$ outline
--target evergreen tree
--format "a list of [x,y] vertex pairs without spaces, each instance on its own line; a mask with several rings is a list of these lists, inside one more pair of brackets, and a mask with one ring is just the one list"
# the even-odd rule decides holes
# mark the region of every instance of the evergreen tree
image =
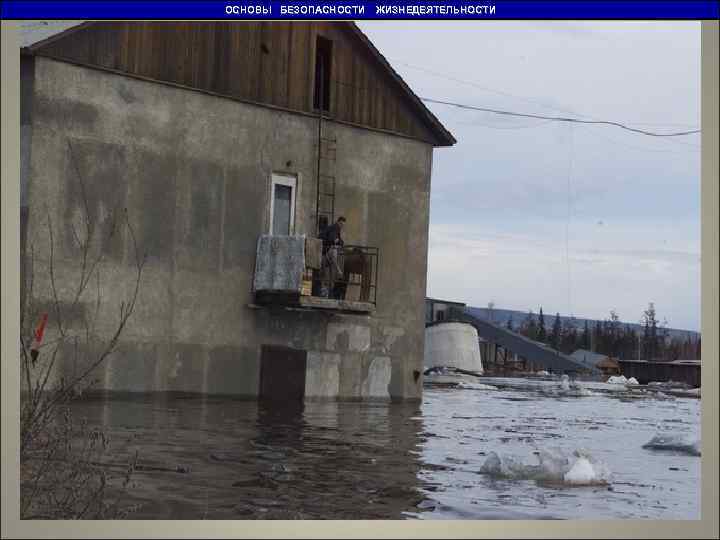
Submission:
[[642,346],[644,359],[649,360],[653,360],[657,357],[658,349],[658,324],[654,303],[650,302],[647,310],[644,311],[643,316],[643,342]]
[[657,326],[657,356],[661,359],[668,359],[673,353],[670,341],[668,326],[668,321],[664,318],[662,323]]
[[550,336],[549,343],[552,348],[559,350],[560,346],[562,330],[562,324],[559,313],[556,313],[556,316],[554,320]]
[[596,352],[601,353],[602,351],[602,330],[601,326],[600,321],[595,321],[595,324],[593,332],[592,341],[593,343],[592,352]]
[[610,311],[610,319],[607,324],[607,334],[606,336],[608,353],[607,354],[613,357],[618,357],[621,344],[620,323],[618,314],[613,310]]
[[623,343],[621,359],[635,359],[638,355],[638,340],[637,335],[634,329],[630,325],[626,325]]
[[522,332],[527,338],[535,340],[537,337],[537,324],[535,320],[534,314],[532,310],[530,310],[523,324],[522,328]]
[[683,346],[682,355],[683,359],[693,359],[695,356],[695,350],[694,345],[690,336],[688,335]]
[[633,345],[632,353],[628,358],[638,359],[640,358],[641,344],[641,338],[635,329],[632,329],[632,347]]
[[584,324],[584,329],[582,335],[580,344],[580,348],[586,350],[590,350],[591,346],[591,338],[587,320],[586,320]]
[[559,339],[559,350],[566,354],[570,354],[577,349],[577,331],[575,327],[571,325],[562,325],[561,323]]
[[547,335],[546,331],[544,318],[543,311],[542,307],[540,307],[539,314],[539,320],[537,334],[537,341],[545,343],[547,340]]
[[684,344],[682,340],[678,338],[673,338],[670,343],[669,347],[666,349],[664,359],[670,361],[681,359],[682,354],[684,346]]

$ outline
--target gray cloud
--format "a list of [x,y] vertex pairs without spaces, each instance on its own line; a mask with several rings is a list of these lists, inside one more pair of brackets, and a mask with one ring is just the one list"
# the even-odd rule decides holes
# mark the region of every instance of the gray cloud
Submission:
[[[545,304],[550,312],[573,310],[577,316],[605,316],[612,307],[637,317],[651,300],[673,326],[699,329],[700,154],[698,136],[670,140],[634,135],[612,127],[581,126],[503,117],[439,105],[429,106],[458,139],[456,147],[437,150],[434,158],[428,293],[484,305],[492,299],[501,307],[524,309]],[[698,22],[452,22],[417,23],[365,22],[360,25],[418,95],[479,106],[544,114],[566,114],[634,123],[643,128],[670,131],[699,125],[700,44]],[[566,227],[569,261],[566,256]]]

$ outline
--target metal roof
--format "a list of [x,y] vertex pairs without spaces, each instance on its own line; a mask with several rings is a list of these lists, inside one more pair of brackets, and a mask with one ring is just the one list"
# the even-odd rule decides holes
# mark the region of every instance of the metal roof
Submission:
[[452,308],[447,322],[454,321],[467,322],[476,328],[479,336],[496,343],[514,353],[555,372],[576,372],[586,370],[597,371],[594,365],[586,364],[570,356],[564,354],[542,343],[537,342],[501,326],[478,318],[462,310],[456,308]]

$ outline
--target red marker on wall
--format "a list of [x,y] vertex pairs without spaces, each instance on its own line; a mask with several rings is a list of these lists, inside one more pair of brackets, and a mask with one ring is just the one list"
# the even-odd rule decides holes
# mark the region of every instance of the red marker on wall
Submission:
[[48,313],[43,313],[34,334],[34,339],[30,351],[33,365],[34,364],[39,354],[39,349],[41,345],[48,317]]

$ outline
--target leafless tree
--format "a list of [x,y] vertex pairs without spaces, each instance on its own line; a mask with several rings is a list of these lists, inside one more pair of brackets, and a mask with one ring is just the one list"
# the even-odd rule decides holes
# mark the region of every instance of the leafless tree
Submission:
[[[78,254],[76,278],[59,277],[55,229],[50,211],[46,211],[48,251],[42,270],[38,270],[35,249],[30,246],[22,277],[24,294],[20,319],[21,404],[20,417],[21,497],[21,518],[26,519],[98,519],[120,517],[122,513],[116,504],[108,502],[105,497],[111,479],[126,488],[136,462],[131,462],[114,476],[102,457],[107,451],[109,439],[101,430],[89,428],[85,422],[75,423],[69,404],[93,383],[91,376],[113,353],[136,306],[146,256],[140,253],[133,228],[126,209],[113,215],[105,231],[101,231],[90,209],[86,184],[74,156],[72,145],[68,140],[69,155],[80,190],[81,208],[81,225],[70,224],[72,240]],[[128,297],[119,304],[117,318],[110,331],[99,332],[97,327],[103,302],[100,271],[105,257],[104,242],[124,231],[132,248],[133,268],[133,283]],[[48,319],[52,337],[37,350],[33,351],[30,337],[42,307],[35,290],[39,278],[48,283],[50,299]],[[69,375],[57,367],[63,354],[82,369]],[[69,313],[73,313],[82,306],[81,322],[70,321]]]

